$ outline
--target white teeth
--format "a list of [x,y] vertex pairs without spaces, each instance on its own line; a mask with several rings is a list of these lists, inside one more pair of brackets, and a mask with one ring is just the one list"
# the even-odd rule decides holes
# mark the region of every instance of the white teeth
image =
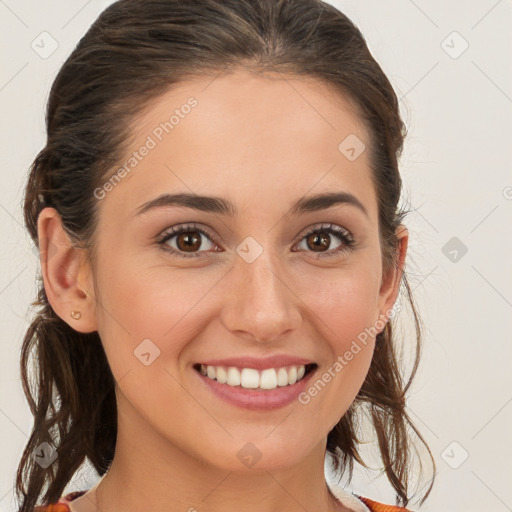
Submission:
[[254,389],[259,387],[259,374],[257,370],[249,368],[245,368],[241,370],[241,375],[240,379],[242,387],[247,388],[252,388]]
[[244,368],[240,369],[236,367],[211,366],[202,364],[200,368],[201,374],[220,383],[235,387],[238,386],[249,389],[262,389],[269,390],[289,385],[292,385],[303,378],[305,374],[305,365],[292,366],[276,368],[271,368],[260,371],[252,368]]
[[219,383],[226,383],[227,381],[227,373],[225,368],[223,367],[217,367],[216,370],[216,376],[213,377],[213,378],[217,377],[216,378]]
[[275,389],[277,386],[277,375],[275,369],[271,368],[272,369],[266,369],[261,372],[259,388],[260,387],[263,389]]
[[237,367],[229,367],[227,371],[227,379],[226,383],[231,386],[236,386],[240,385],[241,382],[240,377],[240,373]]
[[288,373],[286,369],[284,368],[279,368],[278,372],[277,373],[277,385],[282,387],[288,385]]

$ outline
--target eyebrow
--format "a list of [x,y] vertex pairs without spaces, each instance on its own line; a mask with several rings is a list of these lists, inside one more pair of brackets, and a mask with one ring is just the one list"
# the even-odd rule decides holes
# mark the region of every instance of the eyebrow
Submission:
[[[226,200],[218,197],[199,196],[194,194],[181,193],[179,194],[164,194],[141,205],[136,211],[136,215],[140,215],[152,209],[173,206],[181,206],[205,212],[235,217],[239,214],[233,204]],[[336,205],[343,204],[348,204],[354,206],[362,212],[368,217],[368,213],[366,209],[359,199],[352,194],[347,192],[332,192],[305,197],[296,202],[289,211],[289,215],[297,215],[324,210]]]

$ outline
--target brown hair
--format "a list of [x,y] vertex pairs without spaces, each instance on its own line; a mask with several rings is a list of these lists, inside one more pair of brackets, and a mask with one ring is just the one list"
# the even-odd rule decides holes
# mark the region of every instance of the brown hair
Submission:
[[[402,186],[398,164],[405,134],[394,89],[369,51],[361,33],[347,17],[329,4],[316,0],[120,0],[105,10],[93,24],[61,68],[51,88],[46,115],[47,142],[33,162],[27,182],[24,206],[25,223],[34,242],[38,245],[37,218],[44,206],[55,207],[70,238],[92,255],[97,209],[94,189],[106,181],[108,173],[118,164],[130,139],[130,122],[150,101],[190,75],[216,75],[242,66],[257,72],[282,72],[320,79],[354,102],[370,131],[372,175],[378,200],[379,222],[384,272],[396,265],[398,243],[395,231],[407,212],[398,207]],[[82,334],[73,329],[52,311],[40,275],[38,297],[32,304],[39,308],[24,338],[21,355],[21,374],[24,391],[35,421],[17,471],[16,490],[21,503],[20,512],[31,512],[41,497],[44,503],[57,501],[77,470],[87,458],[101,477],[108,469],[115,452],[117,425],[115,383],[98,333]],[[409,380],[404,384],[392,332],[393,317],[377,337],[376,347],[366,380],[350,408],[328,435],[327,449],[334,457],[334,467],[342,474],[347,468],[351,480],[354,460],[366,466],[358,451],[359,414],[369,411],[387,476],[396,492],[397,504],[407,505],[410,499],[409,483],[412,454],[411,433],[426,447],[435,471],[435,463],[429,448],[406,412],[405,395],[416,372],[421,350],[422,327],[405,273],[401,280],[415,321],[415,356]],[[37,464],[31,454],[45,441],[58,447],[58,459],[46,469]],[[31,353],[36,361],[32,390],[29,375]],[[434,484],[432,480],[420,503],[424,502]]]

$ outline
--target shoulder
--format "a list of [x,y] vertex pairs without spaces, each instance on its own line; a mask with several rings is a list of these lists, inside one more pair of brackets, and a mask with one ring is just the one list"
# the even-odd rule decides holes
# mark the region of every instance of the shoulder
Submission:
[[412,512],[405,508],[396,506],[383,504],[370,499],[365,497],[357,496],[358,499],[363,502],[370,511],[371,512]]
[[405,508],[391,505],[387,505],[345,490],[344,488],[340,486],[328,481],[328,487],[334,496],[340,503],[354,512],[412,512]]
[[70,502],[86,493],[87,489],[82,491],[76,491],[69,493],[62,497],[56,502],[51,503],[35,507],[34,512],[70,512],[69,502]]

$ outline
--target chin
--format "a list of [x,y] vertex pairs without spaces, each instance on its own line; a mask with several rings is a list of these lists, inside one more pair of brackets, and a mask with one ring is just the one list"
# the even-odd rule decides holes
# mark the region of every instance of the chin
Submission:
[[[250,473],[283,470],[298,464],[308,456],[308,442],[302,442],[296,437],[291,434],[285,440],[280,436],[270,439],[267,432],[259,438],[251,442],[249,437],[245,437],[245,440],[235,440],[221,448],[218,444],[216,451],[208,450],[208,462],[222,470],[245,474]],[[313,451],[313,445],[309,448]]]

